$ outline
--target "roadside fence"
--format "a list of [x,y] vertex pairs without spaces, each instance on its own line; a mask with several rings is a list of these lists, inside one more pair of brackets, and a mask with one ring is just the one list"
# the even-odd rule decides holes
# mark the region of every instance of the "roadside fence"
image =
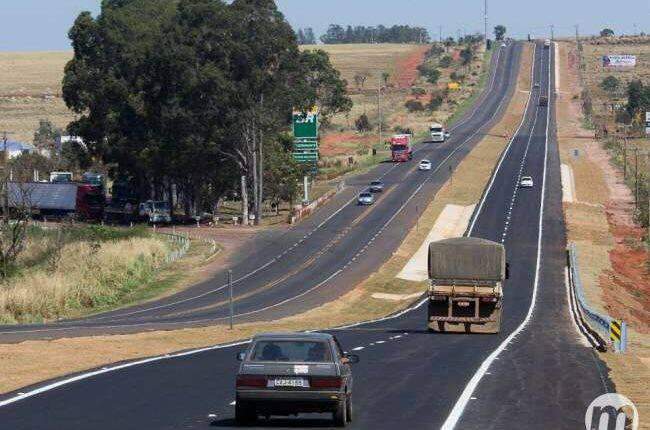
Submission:
[[606,314],[601,313],[595,310],[587,301],[584,294],[584,290],[579,271],[576,246],[572,242],[567,250],[569,273],[569,280],[572,300],[575,305],[574,309],[577,313],[576,318],[582,329],[586,330],[589,337],[595,340],[598,344],[599,349],[606,350],[611,346],[618,353],[625,353],[627,346],[627,326],[624,321],[613,318]]
[[170,233],[166,233],[158,232],[158,234],[167,238],[174,245],[174,249],[168,254],[165,260],[166,263],[174,262],[180,259],[186,255],[190,247],[190,240],[189,236]]

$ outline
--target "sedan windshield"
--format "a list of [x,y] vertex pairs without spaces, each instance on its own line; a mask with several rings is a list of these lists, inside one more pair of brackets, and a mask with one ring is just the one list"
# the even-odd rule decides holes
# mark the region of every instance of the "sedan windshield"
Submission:
[[370,183],[372,184],[370,185],[376,186],[381,185],[383,184],[379,181],[374,181]]
[[251,355],[251,361],[297,362],[330,362],[332,361],[329,347],[327,343],[315,341],[260,341],[257,342]]
[[362,193],[360,196],[360,198],[371,198],[372,196],[371,194],[367,193]]

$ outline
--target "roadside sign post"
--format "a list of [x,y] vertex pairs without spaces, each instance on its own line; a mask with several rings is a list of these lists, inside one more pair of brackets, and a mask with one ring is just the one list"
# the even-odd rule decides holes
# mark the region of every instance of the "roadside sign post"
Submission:
[[303,164],[311,164],[316,171],[319,155],[319,146],[318,142],[319,136],[319,115],[318,108],[314,107],[310,111],[306,112],[294,111],[292,125],[294,138],[293,153],[293,157],[296,162]]
[[229,298],[229,324],[231,331],[233,328],[234,311],[233,298],[232,274],[232,270],[228,270],[228,276]]

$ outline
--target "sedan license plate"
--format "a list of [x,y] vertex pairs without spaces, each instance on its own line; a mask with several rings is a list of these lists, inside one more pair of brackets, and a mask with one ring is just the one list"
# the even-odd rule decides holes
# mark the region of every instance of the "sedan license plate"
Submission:
[[274,378],[269,380],[268,384],[269,388],[277,387],[300,388],[309,388],[309,383],[308,379],[304,378]]
[[470,302],[465,301],[461,301],[457,302],[457,304],[459,307],[468,307],[470,306]]

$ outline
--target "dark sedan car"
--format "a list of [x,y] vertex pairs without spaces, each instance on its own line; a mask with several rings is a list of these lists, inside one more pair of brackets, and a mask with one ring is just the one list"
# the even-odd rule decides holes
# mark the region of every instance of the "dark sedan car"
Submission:
[[292,333],[288,334],[265,334],[256,336],[246,351],[239,353],[237,358],[242,362],[236,379],[236,422],[244,424],[254,422],[259,415],[269,416],[274,415],[288,416],[303,413],[322,413],[331,412],[336,425],[342,427],[352,420],[352,393],[353,381],[350,364],[358,362],[358,356],[344,353],[336,338],[330,334],[314,333]]

